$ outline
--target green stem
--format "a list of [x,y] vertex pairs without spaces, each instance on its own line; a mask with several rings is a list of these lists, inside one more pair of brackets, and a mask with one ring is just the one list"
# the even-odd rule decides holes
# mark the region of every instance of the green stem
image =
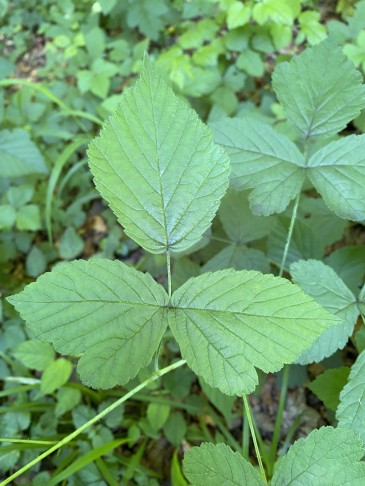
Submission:
[[290,365],[285,365],[283,370],[281,390],[274,430],[270,451],[270,461],[268,475],[272,477],[275,461],[279,442],[283,414],[285,406],[286,399],[288,387]]
[[167,260],[167,268],[168,286],[168,290],[169,302],[171,301],[172,291],[172,287],[171,268],[171,258],[170,253],[168,250],[166,254]]
[[187,362],[184,360],[180,360],[162,369],[155,373],[149,378],[130,391],[122,397],[77,429],[52,447],[17,471],[11,476],[0,483],[0,486],[4,486],[12,482],[16,478],[25,472],[48,456],[68,443],[106,415],[140,391],[162,376],[180,367]]
[[295,200],[294,206],[292,214],[289,228],[287,237],[283,254],[280,266],[279,276],[281,277],[283,274],[287,256],[291,241],[293,231],[297,215],[298,205],[299,207],[300,192],[299,192]]
[[244,459],[248,460],[249,458],[249,428],[246,410],[244,408],[243,411],[242,432],[242,455]]
[[244,395],[243,397],[245,412],[247,416],[249,426],[257,458],[260,470],[261,476],[266,485],[267,481],[265,472],[262,461],[260,452],[257,441],[253,423],[251,415],[251,413],[248,401],[246,396]]

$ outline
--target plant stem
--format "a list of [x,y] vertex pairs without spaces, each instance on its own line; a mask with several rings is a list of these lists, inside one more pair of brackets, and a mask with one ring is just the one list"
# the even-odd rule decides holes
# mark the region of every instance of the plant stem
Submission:
[[180,367],[187,362],[184,360],[180,360],[162,369],[155,373],[149,378],[137,386],[115,402],[70,434],[52,447],[30,462],[17,471],[4,481],[0,483],[0,486],[4,486],[12,482],[16,478],[48,456],[68,443],[106,415],[140,391],[162,376]]
[[282,418],[285,406],[286,398],[287,394],[290,366],[286,364],[283,369],[282,382],[281,390],[274,430],[272,441],[270,449],[270,457],[269,466],[270,470],[268,471],[269,477],[272,477],[274,466],[276,456],[279,442],[282,422]]
[[267,481],[265,472],[262,461],[260,452],[257,441],[253,423],[251,415],[251,413],[248,401],[246,396],[244,395],[243,397],[245,412],[246,413],[249,426],[254,445],[255,450],[262,478],[264,481],[267,485]]
[[243,411],[242,432],[242,455],[247,461],[249,458],[249,429],[247,415],[247,414],[244,408]]
[[172,287],[171,268],[171,258],[169,250],[168,249],[166,254],[167,260],[167,268],[168,286],[168,291],[169,301],[170,303],[172,292]]
[[292,214],[289,228],[287,237],[283,254],[280,266],[279,276],[281,277],[283,275],[284,269],[285,264],[289,248],[296,219],[297,215],[298,205],[299,207],[300,192],[299,192],[295,200],[294,206]]

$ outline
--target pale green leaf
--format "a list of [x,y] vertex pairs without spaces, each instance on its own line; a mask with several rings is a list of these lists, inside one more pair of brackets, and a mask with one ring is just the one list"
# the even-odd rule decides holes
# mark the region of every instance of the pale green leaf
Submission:
[[226,149],[230,157],[232,166],[231,185],[236,189],[240,190],[249,188],[253,190],[249,196],[251,209],[254,214],[266,216],[275,212],[283,212],[289,203],[299,192],[305,179],[304,158],[295,145],[285,136],[277,132],[270,126],[259,122],[246,119],[235,118],[216,122],[211,124],[215,140]]
[[318,430],[312,431],[307,438],[297,440],[280,462],[277,467],[270,486],[346,486],[363,486],[365,479],[365,463],[360,461],[364,453],[362,443],[354,432],[340,428],[336,429],[332,427],[323,427]]
[[237,191],[231,188],[226,194],[222,200],[220,208],[218,213],[224,229],[227,235],[230,239],[238,244],[245,243],[262,238],[269,234],[275,222],[275,218],[271,217],[259,217],[252,214],[249,207],[248,196],[246,191]]
[[63,387],[58,390],[57,395],[57,403],[55,407],[55,413],[57,417],[61,417],[60,416],[76,407],[80,402],[82,397],[81,393],[79,389],[70,388],[66,387]]
[[308,48],[289,62],[279,63],[275,69],[272,79],[274,89],[279,100],[286,112],[288,119],[294,126],[301,137],[305,139],[309,137],[329,137],[344,129],[348,122],[360,114],[361,109],[365,107],[365,87],[362,83],[362,76],[342,52],[341,48],[329,41],[325,41],[311,48]]
[[255,486],[264,486],[265,484],[257,470],[237,452],[233,452],[228,446],[222,443],[216,445],[209,443],[204,443],[199,447],[194,447],[184,455],[183,466],[184,473],[193,486],[240,486],[244,485]]
[[244,245],[231,244],[227,246],[208,261],[203,268],[204,271],[215,271],[230,268],[237,270],[256,270],[268,273],[270,269],[269,261],[263,252],[254,248],[249,248]]
[[20,129],[16,129],[12,131],[5,130],[0,131],[0,172],[3,177],[16,177],[25,176],[33,174],[46,174],[48,171],[43,158],[36,145],[31,140],[27,131]]
[[359,221],[365,220],[365,135],[356,136],[352,135],[330,143],[311,156],[308,162],[308,171],[309,177],[316,189],[321,194],[326,205],[341,218]]
[[48,394],[52,393],[66,383],[70,377],[72,372],[72,366],[71,362],[63,358],[59,358],[51,363],[44,371],[42,375],[41,382],[41,390],[44,394]]
[[169,313],[169,323],[173,333],[180,346],[182,355],[196,374],[202,377],[210,386],[219,388],[223,393],[242,396],[253,391],[258,381],[255,366],[267,373],[277,371],[283,367],[284,363],[291,363],[297,359],[326,328],[336,323],[338,319],[322,309],[311,297],[304,294],[301,289],[287,280],[253,271],[242,271],[225,270],[214,273],[207,273],[191,279],[175,292],[172,297],[172,303],[176,308]]
[[342,367],[326,370],[307,386],[312,392],[316,394],[319,399],[323,401],[324,405],[334,411],[335,411],[340,401],[340,393],[343,387],[346,385],[350,371],[350,367],[342,366]]
[[30,284],[19,294],[8,299],[14,305],[36,337],[42,340],[51,342],[58,352],[73,355],[84,353],[79,362],[78,369],[81,379],[86,385],[98,388],[108,388],[128,382],[139,370],[150,362],[159,344],[166,327],[165,311],[163,307],[167,301],[166,292],[152,278],[129,267],[118,261],[111,261],[104,259],[93,259],[88,261],[80,260],[56,266],[51,273],[47,273],[38,278],[37,282]]
[[339,426],[353,431],[359,434],[364,444],[365,444],[365,350],[358,357],[351,369],[350,375],[347,383],[340,394],[340,403],[336,412],[336,416]]
[[157,73],[150,61],[146,59],[141,76],[133,88],[125,91],[115,114],[106,121],[100,136],[91,143],[88,151],[90,167],[98,190],[107,201],[128,235],[136,241],[145,249],[153,253],[181,252],[199,241],[203,233],[210,225],[228,185],[229,167],[228,157],[223,150],[214,144],[210,131],[199,119],[197,115],[182,99],[178,98]]
[[300,358],[298,362],[301,364],[308,364],[312,362],[320,362],[326,357],[330,356],[338,349],[342,349],[346,344],[353,331],[359,313],[354,295],[343,282],[332,268],[319,261],[313,260],[304,261],[302,260],[291,265],[290,270],[293,281],[327,310],[340,318],[340,322],[336,325],[326,329],[315,342],[310,349],[306,350]]
[[340,248],[332,253],[325,259],[325,263],[331,266],[346,284],[353,292],[357,293],[365,274],[365,246],[348,246]]
[[14,350],[13,355],[26,366],[31,369],[43,370],[54,361],[55,355],[54,351],[52,347],[49,343],[45,343],[35,339],[21,342]]

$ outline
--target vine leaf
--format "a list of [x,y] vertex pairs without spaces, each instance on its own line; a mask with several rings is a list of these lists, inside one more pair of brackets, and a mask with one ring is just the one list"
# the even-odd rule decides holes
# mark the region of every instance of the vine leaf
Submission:
[[157,73],[150,60],[146,57],[141,75],[135,86],[125,91],[115,113],[104,124],[100,136],[91,142],[88,152],[90,169],[93,174],[96,187],[114,212],[128,235],[145,249],[153,253],[176,253],[184,251],[200,240],[203,233],[208,229],[228,186],[229,172],[229,160],[224,150],[213,142],[211,133],[185,101],[177,97]]
[[285,210],[289,203],[299,192],[305,179],[304,158],[294,143],[285,136],[277,132],[269,125],[253,120],[234,118],[212,123],[211,126],[215,141],[225,148],[230,157],[232,166],[231,181],[231,186],[238,190],[253,189],[249,197],[251,210],[256,215],[267,216],[273,213],[279,213]]
[[126,383],[137,374],[139,370],[150,362],[161,340],[167,324],[164,307],[167,302],[167,295],[163,287],[156,283],[150,275],[139,272],[118,261],[96,258],[88,261],[79,260],[58,265],[50,272],[44,274],[18,294],[8,298],[26,322],[28,327],[36,337],[43,341],[51,342],[57,351],[66,355],[75,355],[83,353],[78,365],[78,371],[84,384],[96,388],[108,388]]
[[321,195],[327,206],[337,215],[342,218],[358,221],[363,221],[365,217],[365,135],[351,135],[334,142],[332,142],[313,154],[308,161],[308,175],[313,184]]
[[338,324],[326,330],[322,334],[309,349],[305,350],[303,354],[298,361],[302,365],[321,361],[325,358],[330,356],[338,349],[342,349],[346,344],[349,337],[352,333],[359,314],[355,296],[340,278],[332,268],[317,260],[301,260],[291,265],[290,270],[294,283],[300,286],[305,292],[311,296],[321,305],[330,312],[342,319]]
[[257,486],[265,486],[266,483],[262,480],[258,471],[237,452],[233,452],[228,446],[222,443],[218,444],[205,443],[198,447],[194,447],[184,455],[183,465],[184,473],[189,481],[195,486],[220,486],[223,484],[226,486],[240,486],[244,485]]
[[336,134],[346,126],[348,122],[357,117],[365,106],[365,87],[362,83],[362,75],[354,66],[343,53],[341,48],[327,40],[318,45],[308,48],[289,62],[283,62],[278,64],[274,71],[272,79],[274,89],[279,100],[285,110],[288,119],[303,139],[311,137],[329,137]]
[[365,476],[365,463],[360,461],[364,454],[364,448],[357,434],[349,430],[330,427],[321,427],[320,429],[312,431],[307,438],[297,440],[290,448],[288,452],[279,462],[270,486],[302,485],[321,486],[325,485],[338,486],[352,485],[357,486],[364,484]]
[[351,369],[350,375],[347,383],[344,387],[340,394],[340,403],[335,414],[338,421],[338,426],[349,429],[359,434],[362,440],[363,444],[365,444],[365,403],[363,403],[365,391],[365,351],[362,351]]
[[222,270],[215,273],[207,273],[189,280],[172,295],[172,305],[176,308],[169,311],[169,323],[173,333],[180,346],[182,356],[197,375],[201,376],[210,386],[218,388],[225,394],[242,396],[253,391],[258,382],[255,366],[267,373],[277,371],[286,363],[291,363],[298,359],[306,348],[310,347],[314,341],[326,329],[337,322],[337,318],[323,309],[310,297],[303,293],[301,289],[287,280],[253,271]]

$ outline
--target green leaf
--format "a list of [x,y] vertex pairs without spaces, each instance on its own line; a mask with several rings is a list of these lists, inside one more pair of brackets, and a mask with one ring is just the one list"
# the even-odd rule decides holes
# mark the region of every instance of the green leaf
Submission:
[[254,215],[250,212],[247,192],[230,189],[223,198],[218,213],[224,229],[227,235],[230,239],[238,244],[245,243],[265,237],[270,233],[275,222],[275,218],[269,217],[259,217]]
[[316,189],[321,194],[326,205],[341,218],[359,221],[365,220],[365,135],[351,135],[330,143],[311,156],[308,162],[309,173],[309,177]]
[[365,87],[362,83],[362,76],[342,52],[342,50],[330,41],[326,41],[311,48],[308,48],[299,55],[294,57],[290,62],[283,62],[277,65],[272,78],[274,89],[279,100],[286,112],[288,119],[297,130],[298,134],[305,139],[309,137],[330,137],[346,127],[347,123],[360,114],[361,109],[365,107]]
[[67,360],[63,358],[59,358],[51,363],[44,371],[42,375],[41,382],[41,389],[42,393],[47,394],[53,393],[57,389],[66,383],[70,377],[72,372],[72,364]]
[[22,206],[19,210],[16,216],[16,225],[18,229],[22,231],[26,230],[35,231],[39,230],[41,228],[41,224],[40,209],[38,205],[32,204],[27,204],[29,205]]
[[234,118],[212,123],[211,126],[216,142],[222,145],[227,151],[230,157],[232,166],[231,181],[232,187],[239,190],[253,188],[249,198],[251,210],[254,214],[266,216],[276,212],[283,212],[289,203],[299,192],[305,179],[304,158],[295,145],[285,136],[276,132],[271,126],[255,121]]
[[228,396],[224,394],[217,388],[213,388],[208,385],[201,377],[199,380],[202,389],[204,393],[212,404],[219,410],[224,417],[227,425],[230,429],[232,426],[233,415],[232,412],[233,406],[236,400],[236,397]]
[[63,387],[58,390],[57,395],[57,403],[55,407],[55,413],[57,417],[61,416],[65,413],[69,411],[74,409],[80,403],[82,396],[80,390],[66,387]]
[[247,24],[250,19],[251,13],[251,6],[245,5],[241,2],[235,0],[229,8],[227,12],[227,21],[226,19],[228,30],[231,30],[244,25]]
[[325,260],[325,263],[331,266],[346,284],[353,292],[357,293],[365,274],[365,246],[348,246],[339,249],[330,254]]
[[172,412],[164,426],[163,432],[166,437],[173,445],[178,446],[184,438],[186,434],[186,429],[187,429],[185,421],[181,413],[177,412]]
[[109,388],[119,384],[125,384],[150,362],[166,328],[165,310],[162,306],[166,305],[167,295],[162,287],[149,276],[128,267],[121,262],[95,258],[88,261],[77,261],[58,265],[52,271],[41,276],[36,282],[29,285],[20,294],[8,298],[9,302],[14,305],[36,337],[51,342],[58,352],[73,355],[84,353],[78,365],[81,380],[87,385],[97,388]]
[[358,357],[351,369],[350,375],[347,383],[341,392],[340,397],[340,403],[336,412],[336,416],[339,426],[353,431],[359,434],[362,440],[363,444],[365,444],[365,403],[363,403],[365,391],[365,350]]
[[323,427],[318,430],[312,431],[307,438],[297,440],[281,460],[278,465],[270,486],[302,485],[315,486],[338,486],[343,485],[360,486],[364,484],[365,476],[365,463],[360,461],[364,454],[364,450],[360,440],[354,432],[340,428],[336,429],[332,427]]
[[77,257],[83,250],[84,246],[84,242],[82,238],[81,238],[73,227],[68,227],[65,231],[61,237],[59,241],[59,253],[61,258],[66,259],[73,259]]
[[340,393],[343,387],[346,385],[350,371],[349,367],[342,366],[338,368],[326,370],[307,386],[311,391],[316,394],[319,399],[323,401],[324,405],[334,411],[335,411],[340,401]]
[[168,419],[170,412],[170,406],[166,404],[150,403],[147,408],[147,417],[153,429],[157,431],[162,428]]
[[104,125],[101,135],[91,143],[88,151],[90,167],[98,190],[107,201],[128,235],[136,241],[145,249],[153,253],[181,252],[200,240],[203,233],[210,225],[228,185],[229,161],[224,151],[213,143],[209,129],[201,123],[197,115],[183,100],[179,99],[156,72],[150,61],[146,58],[142,74],[134,87],[124,92],[116,112]]
[[15,357],[30,369],[43,370],[48,366],[54,361],[55,355],[54,351],[52,347],[49,343],[45,343],[35,339],[32,340],[24,341],[16,347],[13,353]]
[[250,76],[257,77],[262,77],[265,71],[265,66],[259,53],[249,49],[244,50],[238,57],[236,62],[236,66],[241,70],[247,72]]
[[37,147],[30,139],[28,132],[21,129],[16,129],[11,131],[7,130],[0,131],[0,172],[3,177],[16,177],[25,176],[33,174],[46,174],[48,171],[43,158]]
[[28,275],[32,277],[37,277],[41,274],[44,273],[47,267],[47,262],[44,254],[37,246],[33,246],[31,250],[28,254],[26,260],[26,270]]
[[231,244],[227,246],[208,261],[203,267],[204,271],[213,271],[222,270],[228,268],[232,268],[236,270],[258,270],[268,274],[270,267],[269,260],[262,251],[253,248],[249,248],[244,245]]
[[233,452],[227,445],[221,443],[216,445],[209,443],[204,443],[199,447],[193,447],[190,451],[186,453],[183,462],[183,467],[184,473],[193,486],[240,486],[244,485],[255,486],[263,486],[266,484],[262,479],[258,471],[237,452]]
[[353,331],[355,325],[359,314],[356,302],[356,298],[332,268],[319,261],[313,260],[304,261],[302,260],[290,266],[290,271],[293,281],[302,288],[305,292],[311,296],[322,306],[334,315],[338,316],[341,320],[338,324],[325,330],[321,336],[317,339],[310,349],[306,350],[300,358],[298,362],[301,364],[308,364],[314,362],[320,362],[326,357],[330,356],[338,349],[342,349],[346,344]]
[[168,315],[171,329],[180,346],[182,355],[196,374],[202,377],[210,386],[219,388],[224,394],[241,396],[253,391],[258,382],[255,366],[267,373],[277,371],[286,363],[291,363],[297,359],[327,327],[336,323],[337,319],[329,314],[288,280],[252,271],[242,271],[224,270],[214,273],[207,273],[191,279],[175,292],[172,297],[172,304],[177,309],[171,309]]

